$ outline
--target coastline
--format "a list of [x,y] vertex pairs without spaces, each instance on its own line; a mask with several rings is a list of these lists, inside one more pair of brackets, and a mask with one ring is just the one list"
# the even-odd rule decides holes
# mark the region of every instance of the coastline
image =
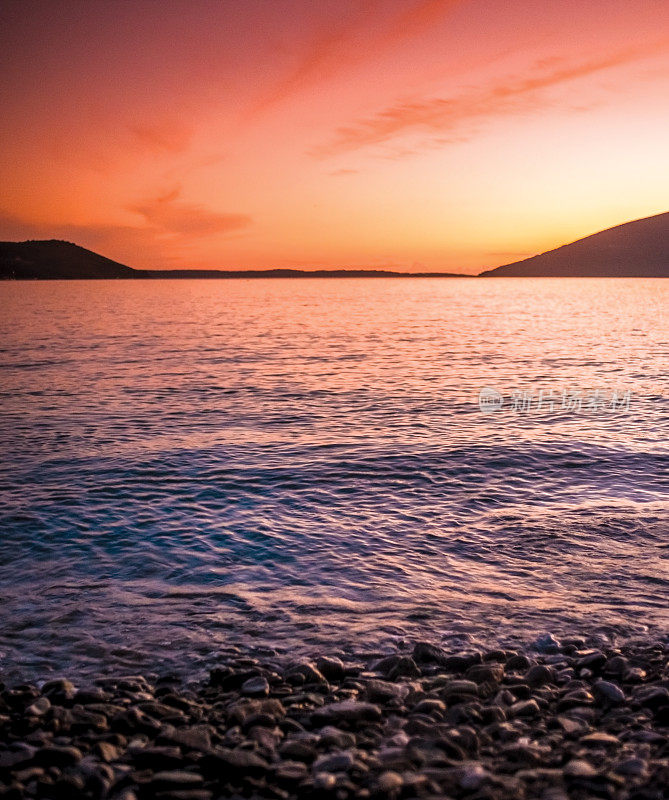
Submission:
[[415,642],[393,653],[368,653],[344,660],[330,655],[291,663],[285,659],[253,657],[243,650],[225,656],[204,681],[189,681],[173,675],[106,676],[77,687],[66,678],[0,688],[0,798],[82,798],[204,800],[227,797],[288,798],[418,797],[517,798],[661,798],[669,779],[669,636],[652,634],[615,645],[599,636],[554,637],[545,633],[527,648],[448,651],[428,642]]

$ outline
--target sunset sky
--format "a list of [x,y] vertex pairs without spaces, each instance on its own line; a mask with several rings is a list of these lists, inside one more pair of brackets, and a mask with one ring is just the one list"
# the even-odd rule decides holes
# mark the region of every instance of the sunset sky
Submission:
[[475,272],[530,255],[625,221],[669,210],[669,2],[665,0],[188,0],[74,0],[4,0],[0,8],[0,68],[3,123],[0,127],[0,239],[65,238],[135,267],[352,267]]

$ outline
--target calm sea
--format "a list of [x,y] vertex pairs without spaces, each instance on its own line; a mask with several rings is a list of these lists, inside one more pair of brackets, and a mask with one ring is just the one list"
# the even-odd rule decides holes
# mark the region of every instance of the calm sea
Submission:
[[[233,645],[289,653],[363,651],[424,637],[456,647],[480,641],[527,641],[542,631],[605,632],[612,636],[630,636],[667,625],[669,527],[669,281],[607,279],[302,279],[298,280],[9,282],[0,284],[1,411],[0,428],[0,671],[7,676],[157,669],[197,672]],[[480,389],[491,401],[480,410]]]

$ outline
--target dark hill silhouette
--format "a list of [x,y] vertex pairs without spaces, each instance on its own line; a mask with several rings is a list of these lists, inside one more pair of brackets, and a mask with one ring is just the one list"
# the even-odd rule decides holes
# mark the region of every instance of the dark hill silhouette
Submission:
[[669,277],[669,212],[618,225],[533,257],[482,272],[481,276],[494,277]]
[[22,242],[0,242],[0,279],[116,279],[120,278],[135,279],[153,279],[168,278],[175,279],[210,278],[257,278],[268,277],[283,278],[306,277],[312,278],[347,277],[473,277],[451,273],[405,273],[387,270],[317,270],[305,271],[292,269],[242,270],[138,270],[111,260],[75,244],[58,240],[35,240]]
[[58,240],[33,240],[22,242],[0,242],[0,277],[20,279],[83,279],[134,278],[144,274],[136,270],[69,242]]
[[[669,212],[622,224],[530,258],[483,272],[480,276],[575,277],[669,277]],[[246,278],[262,278],[393,277],[473,277],[456,273],[436,272],[409,273],[387,270],[313,270],[307,271],[290,269],[240,270],[138,270],[119,263],[72,243],[58,240],[34,240],[22,242],[0,242],[0,279],[75,279]]]

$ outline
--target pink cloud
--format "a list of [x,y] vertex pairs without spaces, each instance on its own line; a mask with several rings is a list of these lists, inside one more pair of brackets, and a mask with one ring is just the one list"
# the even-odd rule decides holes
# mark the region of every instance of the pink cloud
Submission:
[[669,41],[665,39],[650,45],[631,47],[612,54],[573,65],[562,65],[555,59],[545,59],[535,65],[535,73],[529,77],[512,80],[488,88],[449,98],[432,98],[399,102],[353,124],[339,128],[331,142],[315,149],[312,154],[321,157],[386,143],[406,133],[425,132],[439,136],[442,143],[453,138],[467,138],[462,131],[463,127],[502,114],[521,113],[548,104],[548,100],[540,96],[541,91],[642,59],[653,54],[667,50]]
[[416,0],[391,17],[389,22],[380,21],[373,23],[373,17],[384,10],[381,0],[368,0],[359,13],[341,21],[314,36],[308,45],[298,65],[272,88],[253,111],[260,111],[286,99],[304,87],[335,75],[351,66],[372,60],[402,42],[416,36],[436,23],[455,7],[462,4],[462,0]]
[[140,203],[128,206],[128,210],[141,215],[148,226],[159,231],[174,234],[185,234],[189,236],[205,236],[231,232],[248,227],[253,222],[249,215],[237,213],[225,213],[213,211],[199,204],[185,202],[180,200],[181,188],[177,187],[159,196]]

